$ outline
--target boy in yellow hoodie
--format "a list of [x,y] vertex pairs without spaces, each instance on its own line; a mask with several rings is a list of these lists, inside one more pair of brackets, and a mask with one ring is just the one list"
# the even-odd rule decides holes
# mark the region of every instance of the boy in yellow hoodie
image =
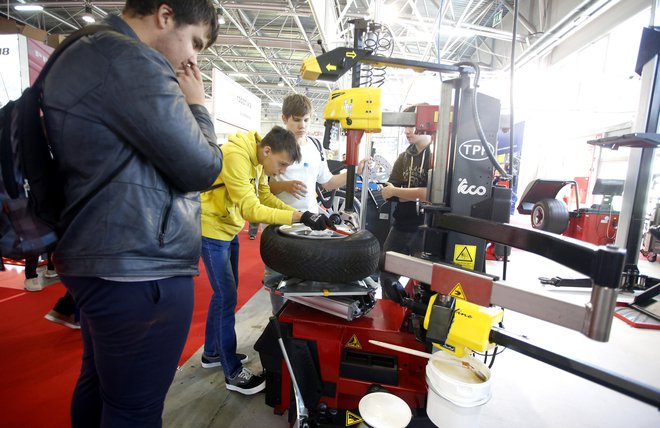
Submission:
[[300,151],[294,134],[276,125],[262,140],[256,132],[238,133],[230,137],[228,142],[221,147],[223,155],[223,169],[209,192],[202,193],[202,256],[209,279],[214,292],[210,302],[207,318],[204,349],[202,357],[202,368],[223,367],[227,389],[250,395],[265,389],[265,378],[252,373],[241,364],[247,361],[247,355],[236,353],[235,319],[234,315],[237,299],[239,245],[237,236],[244,226],[245,221],[272,224],[289,224],[301,222],[316,230],[334,227],[325,215],[298,211],[282,202],[270,192],[267,176],[275,176],[284,173],[287,167],[300,160]]

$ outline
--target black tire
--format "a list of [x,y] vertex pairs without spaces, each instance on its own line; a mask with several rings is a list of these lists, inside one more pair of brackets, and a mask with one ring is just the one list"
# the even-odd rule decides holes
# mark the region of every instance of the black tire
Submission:
[[569,216],[568,207],[562,202],[556,199],[542,199],[535,204],[531,213],[531,224],[534,229],[538,229],[554,233],[560,234],[565,231],[569,223]]
[[346,237],[331,239],[316,239],[308,237],[298,237],[285,234],[280,231],[281,226],[270,225],[262,233],[260,244],[260,252],[265,265],[286,276],[307,280],[326,282],[349,282],[363,279],[374,273],[377,269],[380,253],[380,246],[378,240],[371,232],[363,230]]

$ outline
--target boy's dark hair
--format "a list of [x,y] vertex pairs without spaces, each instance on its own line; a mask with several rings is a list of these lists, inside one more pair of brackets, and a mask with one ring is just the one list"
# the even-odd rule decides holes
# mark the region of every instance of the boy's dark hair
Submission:
[[208,35],[209,41],[207,48],[216,42],[219,32],[219,27],[217,11],[215,6],[212,0],[126,0],[123,12],[130,16],[147,16],[155,13],[162,4],[168,5],[173,10],[177,26],[184,25],[190,25],[205,24],[209,25],[209,31]]
[[312,113],[312,105],[310,99],[304,95],[295,93],[287,96],[283,99],[282,113],[285,118],[288,118],[294,116],[301,117]]
[[294,163],[301,161],[301,155],[297,140],[293,133],[282,127],[278,126],[274,126],[263,138],[259,144],[260,147],[270,146],[274,153],[286,152]]

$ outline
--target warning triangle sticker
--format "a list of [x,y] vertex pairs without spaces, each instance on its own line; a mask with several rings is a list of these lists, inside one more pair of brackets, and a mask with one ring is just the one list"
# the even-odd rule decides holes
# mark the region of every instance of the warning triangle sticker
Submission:
[[346,413],[346,426],[349,426],[357,424],[363,422],[363,419],[359,416],[347,410]]
[[472,262],[474,261],[471,254],[470,253],[469,249],[467,247],[463,247],[459,254],[456,258],[457,261],[468,262]]
[[449,294],[451,296],[465,300],[466,300],[466,297],[464,292],[460,283],[457,283]]
[[362,349],[362,348],[359,341],[358,340],[356,335],[354,334],[345,345],[345,347],[349,348],[358,349]]

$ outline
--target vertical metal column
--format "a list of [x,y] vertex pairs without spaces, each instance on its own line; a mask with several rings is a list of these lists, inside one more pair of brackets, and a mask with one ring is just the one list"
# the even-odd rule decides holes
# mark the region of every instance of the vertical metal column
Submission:
[[[621,212],[616,241],[617,246],[626,248],[626,263],[624,269],[627,275],[627,281],[624,288],[634,288],[639,272],[637,265],[641,242],[650,181],[655,152],[652,146],[639,149],[631,148],[624,191],[624,200]],[[657,44],[658,32],[655,28],[645,28],[643,34],[638,61],[638,67],[643,50],[654,49],[653,55],[644,65],[642,69],[642,86],[636,128],[647,133],[657,134],[659,130],[660,118],[660,69],[659,65],[660,51]]]
[[[356,167],[353,165],[347,165],[347,174],[346,189],[345,204],[344,208],[346,212],[354,212],[354,203],[356,179]],[[354,49],[362,49],[364,43],[363,39],[367,26],[367,22],[362,19],[358,19],[351,21],[354,26]],[[352,69],[352,87],[355,88],[360,86],[361,70],[361,63],[357,62]],[[364,182],[363,184],[363,192],[364,190]]]

